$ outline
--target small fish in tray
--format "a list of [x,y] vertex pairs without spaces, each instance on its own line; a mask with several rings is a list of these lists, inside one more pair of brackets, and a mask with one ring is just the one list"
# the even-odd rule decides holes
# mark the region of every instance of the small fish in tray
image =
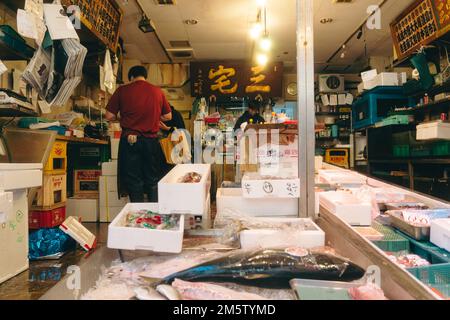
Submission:
[[202,177],[202,175],[198,173],[194,172],[189,172],[179,179],[179,183],[198,183],[201,181]]
[[157,213],[150,211],[144,210],[136,212],[129,212],[126,217],[126,222],[125,226],[135,228],[143,228],[157,230],[177,230],[179,227],[179,223],[180,217],[177,215],[161,215]]

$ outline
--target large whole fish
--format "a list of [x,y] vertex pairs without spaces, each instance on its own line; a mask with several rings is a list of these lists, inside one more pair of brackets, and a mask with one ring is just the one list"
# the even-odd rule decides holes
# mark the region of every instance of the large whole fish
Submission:
[[171,283],[176,279],[192,281],[230,282],[265,288],[282,289],[288,289],[290,279],[308,279],[350,282],[362,278],[365,272],[362,268],[348,260],[331,254],[313,252],[297,248],[288,249],[271,249],[249,252],[238,252],[229,255],[174,274],[165,278],[162,282]]

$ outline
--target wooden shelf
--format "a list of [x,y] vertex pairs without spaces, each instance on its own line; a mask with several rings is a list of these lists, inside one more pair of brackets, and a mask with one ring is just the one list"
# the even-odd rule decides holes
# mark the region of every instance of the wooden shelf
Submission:
[[85,137],[85,138],[70,137],[58,135],[55,140],[69,141],[67,142],[82,143],[92,144],[105,145],[109,145],[109,142],[105,140],[94,139]]
[[[1,38],[0,41],[0,59],[3,60],[30,60],[33,56],[27,55],[23,52],[19,51],[17,51],[4,42]],[[31,50],[32,48],[34,53],[34,49],[27,45]]]
[[369,163],[380,164],[392,163],[393,164],[406,164],[410,163],[415,164],[434,164],[439,165],[446,164],[450,164],[450,158],[426,158],[418,159],[406,158],[404,159],[381,159],[369,160]]

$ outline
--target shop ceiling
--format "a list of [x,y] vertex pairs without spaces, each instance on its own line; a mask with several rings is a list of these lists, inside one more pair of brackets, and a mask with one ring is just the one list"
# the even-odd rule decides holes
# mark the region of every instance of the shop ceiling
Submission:
[[[122,30],[127,58],[140,60],[145,63],[165,63],[170,62],[160,43],[172,55],[173,51],[190,49],[195,60],[241,60],[252,59],[253,43],[249,36],[249,29],[256,20],[257,8],[255,0],[176,0],[176,5],[157,5],[158,0],[120,0],[119,2],[125,14]],[[365,44],[367,44],[367,53],[372,56],[392,56],[393,51],[389,23],[415,0],[354,0],[348,3],[336,3],[332,0],[314,0],[315,12],[315,59],[317,72],[356,72],[367,63]],[[269,34],[273,41],[272,55],[272,60],[283,61],[288,69],[295,71],[296,51],[296,0],[268,0],[267,5]],[[352,34],[356,32],[368,17],[367,8],[371,5],[384,3],[381,12],[382,30],[365,30],[359,41],[355,35],[338,54],[334,55]],[[138,1],[146,14],[154,23],[159,40],[154,34],[144,34],[138,28],[138,23],[141,18],[141,12],[135,1]],[[323,24],[319,21],[324,18],[332,18],[332,23]],[[197,20],[198,24],[190,25],[185,23],[186,20]],[[171,57],[176,62],[186,62],[193,59],[178,59]],[[189,41],[181,44],[180,41]]]

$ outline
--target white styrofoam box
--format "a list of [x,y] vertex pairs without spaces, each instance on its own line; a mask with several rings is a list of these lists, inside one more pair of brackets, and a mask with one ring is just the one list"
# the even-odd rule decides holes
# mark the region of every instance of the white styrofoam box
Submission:
[[103,175],[99,177],[99,192],[106,191],[118,191],[117,176],[105,176]]
[[399,84],[399,74],[395,72],[384,72],[379,74],[374,78],[374,82],[375,86],[398,86]]
[[42,176],[42,164],[30,164],[8,163],[0,163],[0,189],[8,191],[23,189],[42,186],[43,177]]
[[[14,190],[12,195],[13,201],[11,210],[5,213],[6,222],[0,223],[0,284],[28,269],[29,265],[28,254],[29,235],[28,230],[28,208],[27,189],[18,190]],[[3,206],[0,212],[5,209]]]
[[118,162],[117,160],[113,160],[110,162],[106,162],[102,163],[102,175],[105,176],[117,176],[118,174]]
[[372,220],[371,209],[372,211],[371,203],[366,203],[362,202],[353,195],[351,193],[339,191],[331,191],[329,192],[324,192],[319,194],[320,204],[322,206],[332,213],[338,216],[350,225],[359,226],[371,226]]
[[251,199],[243,197],[243,192],[241,188],[218,188],[216,197],[217,209],[217,213],[221,215],[227,212],[233,212],[248,216],[261,217],[298,216],[298,208],[299,202],[297,198],[271,198]]
[[111,148],[111,157],[113,160],[117,160],[118,158],[119,149],[120,139],[116,139],[112,138],[111,140],[110,138]]
[[283,158],[278,161],[272,163],[266,162],[268,163],[259,163],[258,171],[261,175],[272,176],[281,176],[298,177],[298,158]]
[[98,220],[99,203],[98,199],[78,198],[68,198],[66,204],[66,217],[74,216],[81,217],[82,222],[97,222]]
[[122,207],[126,205],[129,201],[128,197],[121,197],[120,200],[118,196],[117,185],[117,177],[109,176],[101,176],[99,180],[99,193],[100,207]]
[[242,184],[243,196],[247,198],[300,198],[300,180],[297,178],[287,178],[271,179],[269,176],[266,180],[265,177],[258,174],[252,173],[247,173],[242,180]]
[[316,173],[323,168],[323,157],[321,156],[315,156],[315,171]]
[[426,140],[437,139],[450,140],[450,123],[438,121],[434,122],[424,123],[417,126],[417,140]]
[[131,203],[126,205],[109,226],[108,233],[108,248],[114,249],[133,250],[147,250],[156,252],[173,253],[179,253],[182,251],[184,231],[185,216],[180,214],[180,224],[178,230],[154,230],[142,228],[138,228],[126,227],[126,217],[129,212],[133,212],[141,210],[145,210],[158,211],[159,207],[158,203],[145,203],[143,204]]
[[363,185],[366,181],[366,177],[363,176],[355,172],[348,170],[330,170],[319,170],[319,178],[330,184],[350,184]]
[[[158,190],[159,212],[164,213],[171,213],[195,215],[203,215],[207,212],[206,201],[210,193],[211,183],[211,164],[180,164],[173,169],[162,179],[158,182]],[[196,172],[202,176],[200,183],[179,183],[179,179],[189,172]]]
[[206,205],[205,205],[207,209],[204,215],[196,215],[198,216],[190,215],[186,215],[185,220],[185,230],[191,229],[203,229],[208,230],[206,229],[211,229],[212,225],[211,226],[212,221],[211,216],[211,204],[210,195],[208,195],[208,197],[206,201]]
[[431,221],[430,240],[430,242],[441,248],[442,248],[450,252],[450,219],[437,219]]
[[103,207],[101,206],[99,211],[100,221],[101,222],[112,222],[119,213],[120,213],[123,208],[123,206],[117,207]]
[[299,247],[307,249],[318,247],[323,247],[325,244],[325,233],[310,219],[288,218],[260,218],[259,220],[270,223],[299,223],[299,225],[304,224],[308,227],[304,230],[291,228],[288,233],[286,230],[266,229],[255,229],[245,230],[240,232],[240,241],[242,249],[269,248],[284,247]]

